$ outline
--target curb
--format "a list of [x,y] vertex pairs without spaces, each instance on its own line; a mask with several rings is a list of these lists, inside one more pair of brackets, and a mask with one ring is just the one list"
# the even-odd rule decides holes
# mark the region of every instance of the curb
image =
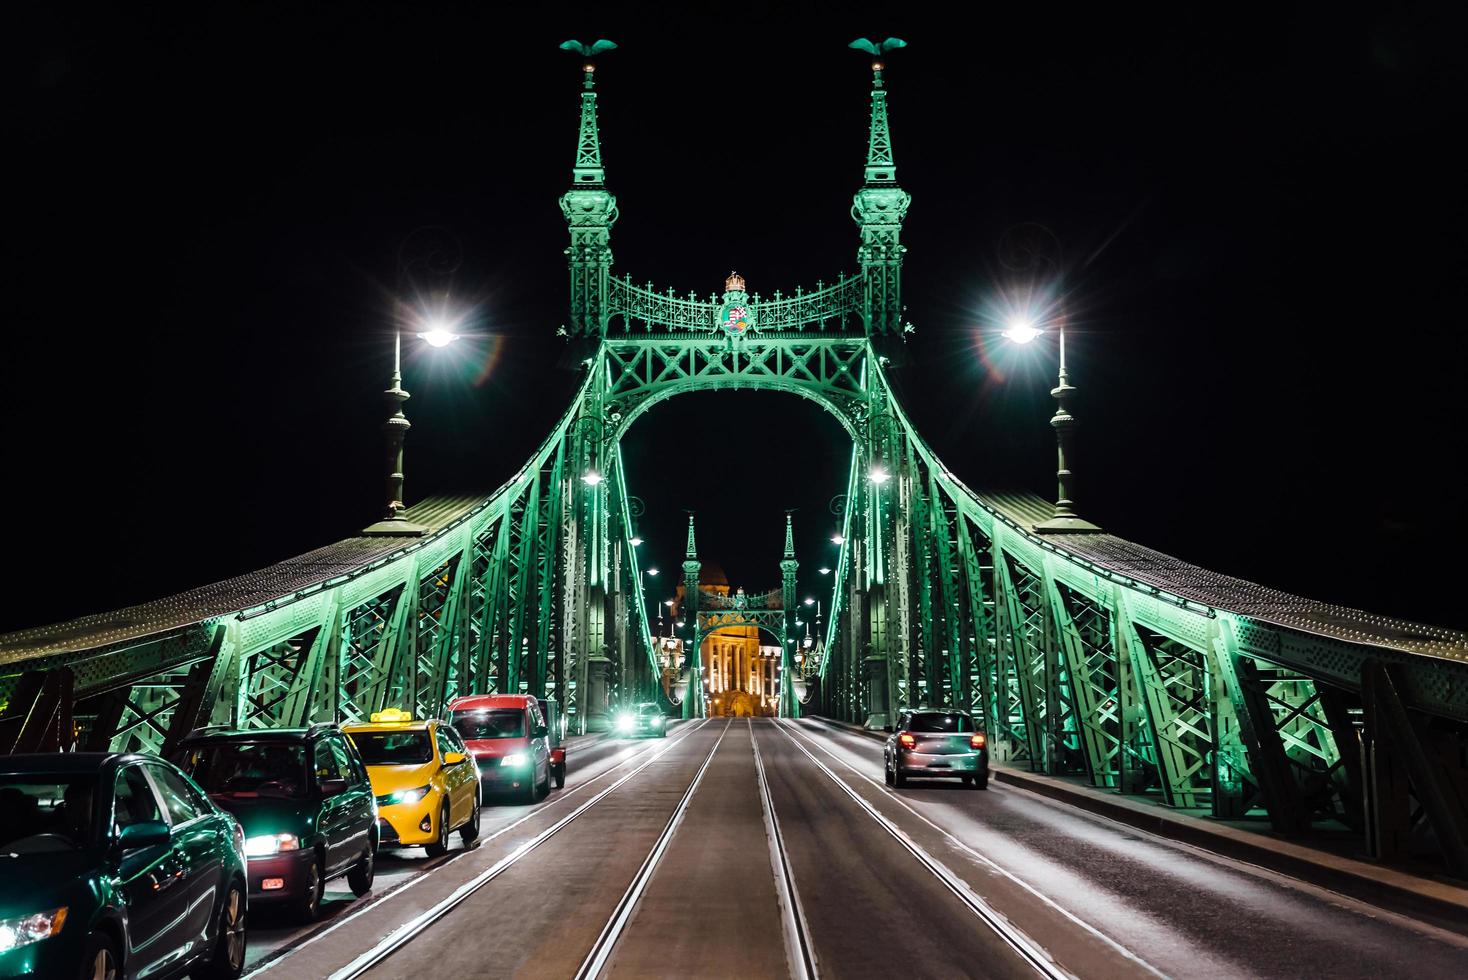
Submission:
[[[1092,812],[1124,824],[1335,891],[1379,907],[1431,916],[1435,924],[1459,934],[1468,934],[1468,888],[1420,876],[1388,866],[1331,854],[1311,847],[1221,825],[1145,802],[992,763],[989,768],[995,780]],[[817,716],[817,721],[848,732],[885,742],[885,734]]]

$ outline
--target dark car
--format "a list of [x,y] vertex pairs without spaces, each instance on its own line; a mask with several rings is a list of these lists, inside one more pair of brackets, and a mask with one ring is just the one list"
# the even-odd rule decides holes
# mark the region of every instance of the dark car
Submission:
[[189,970],[196,976],[236,978],[244,967],[247,900],[243,832],[234,818],[219,808],[172,764],[150,756],[106,753],[48,753],[0,757],[0,977],[165,977]]
[[904,787],[909,776],[959,778],[965,785],[982,790],[987,788],[989,773],[987,741],[985,733],[978,731],[970,715],[962,711],[927,710],[906,710],[900,713],[896,728],[887,740],[884,752],[885,775],[888,786]]
[[369,777],[352,743],[336,725],[323,723],[300,729],[230,730],[198,730],[182,740],[175,758],[218,806],[234,814],[244,829],[248,864],[248,887],[250,903],[281,903],[297,918],[309,921],[318,915],[326,880],[345,875],[354,895],[363,895],[372,887],[377,841],[377,810]]
[[667,728],[666,719],[660,706],[653,702],[644,702],[636,705],[633,709],[618,716],[616,728],[618,733],[622,735],[665,737]]
[[537,698],[521,694],[486,694],[457,697],[449,703],[448,720],[474,757],[482,788],[487,792],[508,791],[516,793],[523,802],[534,802],[548,794],[553,771],[549,741],[549,729]]

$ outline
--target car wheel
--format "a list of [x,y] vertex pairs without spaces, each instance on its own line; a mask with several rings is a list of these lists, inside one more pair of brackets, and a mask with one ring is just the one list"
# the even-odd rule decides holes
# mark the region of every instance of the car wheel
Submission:
[[468,822],[459,829],[461,839],[467,846],[478,838],[480,831],[480,798],[476,790],[473,807]]
[[555,787],[559,789],[564,787],[566,773],[564,763],[555,767],[554,776],[553,775]]
[[537,797],[543,799],[549,795],[551,779],[549,766],[547,766],[545,777],[539,783],[537,787]]
[[356,865],[352,867],[347,876],[348,883],[354,895],[360,897],[371,890],[375,874],[375,857],[376,845],[374,840],[369,836],[369,844],[363,856]]
[[190,972],[197,980],[233,980],[242,974],[245,962],[246,944],[246,898],[239,883],[231,883],[224,900],[213,951],[208,960]]
[[893,786],[897,788],[904,788],[907,784],[907,778],[900,768],[900,758],[894,756],[893,765]]
[[305,872],[304,888],[296,900],[296,919],[307,922],[314,921],[319,914],[321,901],[324,890],[324,879],[320,858],[316,857],[309,863]]
[[446,800],[441,808],[437,839],[425,845],[425,850],[429,857],[437,857],[446,853],[448,849],[449,827],[449,810]]
[[116,947],[112,939],[105,933],[95,932],[88,938],[82,962],[81,980],[118,980],[120,973]]
[[884,760],[884,781],[889,787],[895,784],[892,765],[890,760]]

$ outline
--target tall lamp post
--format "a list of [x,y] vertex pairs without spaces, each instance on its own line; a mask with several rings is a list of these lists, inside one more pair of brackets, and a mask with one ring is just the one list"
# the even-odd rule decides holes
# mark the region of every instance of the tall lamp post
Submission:
[[[388,471],[386,492],[387,500],[383,519],[364,529],[361,533],[366,536],[421,536],[427,529],[402,517],[405,506],[403,502],[404,464],[403,445],[407,431],[411,426],[403,411],[403,406],[410,396],[402,386],[401,366],[402,332],[400,328],[394,331],[394,353],[390,387],[384,394],[391,413],[384,426],[387,442]],[[443,348],[459,337],[441,325],[433,324],[416,335],[433,348]]]
[[[1048,520],[1034,525],[1034,530],[1040,533],[1084,533],[1101,531],[1100,527],[1079,517],[1075,511],[1072,493],[1073,473],[1069,466],[1069,458],[1076,421],[1069,409],[1069,401],[1077,389],[1069,383],[1066,362],[1064,320],[1063,316],[1057,320],[1056,333],[1058,338],[1059,368],[1057,386],[1050,391],[1058,405],[1050,424],[1056,430],[1058,467],[1057,471],[1058,493],[1053,516]],[[1044,329],[1027,320],[1019,320],[1002,333],[1007,339],[1020,344],[1029,344],[1044,333]]]

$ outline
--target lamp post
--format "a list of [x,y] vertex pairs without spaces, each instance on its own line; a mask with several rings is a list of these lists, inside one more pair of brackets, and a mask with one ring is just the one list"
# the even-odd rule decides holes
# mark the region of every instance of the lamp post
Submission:
[[[403,411],[403,406],[410,396],[402,386],[401,362],[402,358],[402,329],[394,330],[393,365],[389,388],[384,394],[391,412],[384,426],[387,443],[388,476],[386,490],[387,500],[383,519],[362,530],[363,536],[421,536],[427,529],[423,526],[410,522],[403,517],[404,452],[403,447],[406,434],[411,426]],[[434,348],[443,348],[458,339],[458,335],[440,324],[429,324],[427,329],[416,335]]]
[[[1059,366],[1057,386],[1050,391],[1058,405],[1050,424],[1056,430],[1058,466],[1057,470],[1058,492],[1053,515],[1049,520],[1035,524],[1032,528],[1039,533],[1084,533],[1101,531],[1100,527],[1079,517],[1075,512],[1072,491],[1073,473],[1069,465],[1075,419],[1069,410],[1069,402],[1077,389],[1069,383],[1066,358],[1064,319],[1063,315],[1057,319],[1056,332],[1058,340]],[[1019,344],[1029,344],[1044,333],[1044,329],[1027,320],[1018,320],[1002,333],[1005,338]]]

